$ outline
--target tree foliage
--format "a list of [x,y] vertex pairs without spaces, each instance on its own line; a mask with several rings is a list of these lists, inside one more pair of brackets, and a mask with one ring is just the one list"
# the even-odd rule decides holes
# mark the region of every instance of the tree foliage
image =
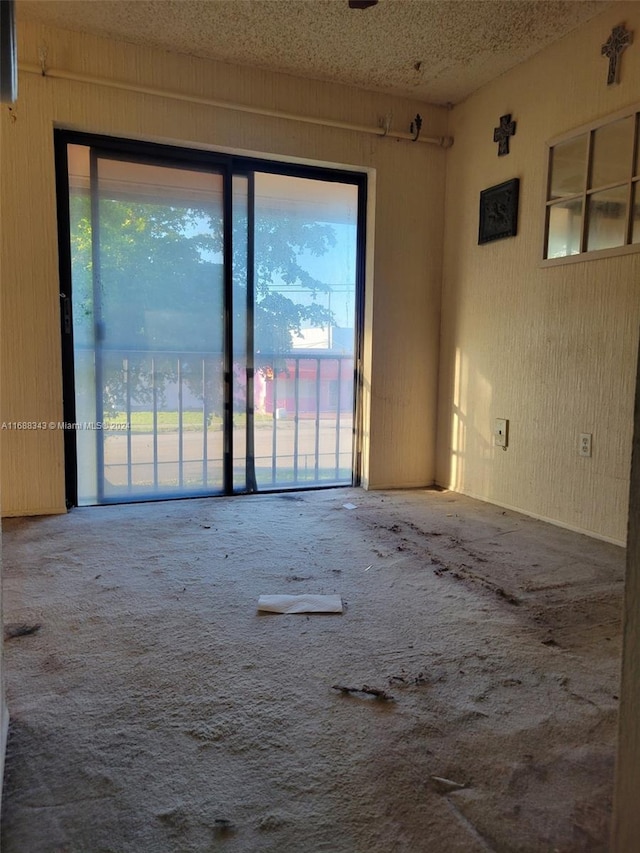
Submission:
[[[206,206],[181,206],[161,200],[141,201],[128,198],[102,198],[99,203],[99,226],[92,229],[91,198],[85,191],[71,194],[70,206],[75,346],[92,348],[97,334],[106,350],[208,353],[219,356],[223,350],[223,231],[220,211]],[[255,220],[254,311],[254,336],[257,366],[268,366],[291,350],[292,336],[299,335],[305,324],[322,327],[332,321],[331,313],[316,300],[317,294],[328,291],[328,285],[315,278],[299,262],[304,253],[319,257],[337,243],[334,229],[326,223],[310,223],[299,216],[262,213]],[[240,328],[246,305],[247,258],[246,217],[233,217],[234,327]],[[129,383],[135,390],[136,401],[149,402],[152,392],[148,366],[143,359],[129,359]],[[105,392],[109,406],[120,410],[124,407],[125,383],[117,357],[105,377]],[[186,380],[195,396],[209,394],[196,370],[192,376],[186,359]],[[175,359],[157,357],[166,381],[175,380]],[[297,301],[277,289],[283,283],[297,290],[302,297]],[[194,358],[192,367],[203,362]],[[209,382],[219,385],[218,376]]]
[[[94,305],[92,231],[89,196],[77,193],[71,197],[72,247],[74,302],[76,336],[88,344],[93,338],[93,324],[100,313],[108,345],[131,349],[220,350],[223,306],[222,225],[219,214],[209,209],[176,207],[166,204],[107,199],[100,202],[97,244],[100,307]],[[335,232],[329,224],[307,222],[295,216],[257,216],[255,232],[255,351],[279,354],[290,351],[292,335],[299,334],[305,322],[324,327],[332,319],[329,311],[313,299],[329,288],[300,265],[300,257],[304,252],[320,257],[336,244]],[[243,310],[246,303],[246,219],[235,216],[233,234],[236,314]],[[276,289],[279,283],[296,286],[311,297],[296,302]]]

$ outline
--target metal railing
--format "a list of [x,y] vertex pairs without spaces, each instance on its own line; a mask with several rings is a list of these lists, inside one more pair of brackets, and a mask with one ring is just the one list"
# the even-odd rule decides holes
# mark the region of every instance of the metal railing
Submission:
[[[98,502],[143,496],[210,494],[225,491],[222,472],[225,441],[223,422],[224,398],[223,360],[221,353],[195,351],[137,350],[76,348],[76,410],[103,422],[106,428],[96,433]],[[253,401],[247,401],[246,371],[240,359],[233,367],[233,491],[245,491],[249,482],[256,482],[258,489],[350,483],[352,474],[354,359],[349,354],[308,353],[256,354]],[[253,429],[253,442],[247,442],[247,434]]]

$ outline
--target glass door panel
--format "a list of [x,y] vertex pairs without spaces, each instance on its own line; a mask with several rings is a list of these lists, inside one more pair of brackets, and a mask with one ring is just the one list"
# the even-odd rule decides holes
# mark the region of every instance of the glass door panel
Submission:
[[254,177],[254,288],[255,430],[255,474],[258,488],[273,488],[351,483],[353,474],[354,354],[355,350],[358,187],[352,184],[257,172]]
[[223,491],[223,353],[223,178],[219,174],[120,159],[82,146],[69,146],[70,212],[78,478],[78,503],[86,504]]

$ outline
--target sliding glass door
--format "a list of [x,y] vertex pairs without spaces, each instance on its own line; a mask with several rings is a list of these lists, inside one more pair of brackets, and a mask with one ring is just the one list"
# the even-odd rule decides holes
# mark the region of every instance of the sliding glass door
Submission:
[[359,298],[361,285],[364,184],[361,177],[305,170],[293,175],[283,166],[259,169],[260,162],[219,157],[62,133],[57,137],[65,374],[66,455],[69,503],[81,505],[336,484],[353,482]]

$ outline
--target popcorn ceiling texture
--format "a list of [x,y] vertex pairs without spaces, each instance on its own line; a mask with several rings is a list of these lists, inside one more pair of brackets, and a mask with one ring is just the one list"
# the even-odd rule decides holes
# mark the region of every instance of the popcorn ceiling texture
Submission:
[[482,2],[447,2],[424,0],[384,0],[366,11],[350,10],[346,0],[155,0],[137,0],[133,3],[105,0],[81,3],[63,0],[18,0],[18,14],[23,18],[75,30],[201,57],[255,66],[304,77],[335,82],[411,97],[437,104],[457,103],[481,86],[543,49],[611,5],[607,2],[541,2],[494,0]]

